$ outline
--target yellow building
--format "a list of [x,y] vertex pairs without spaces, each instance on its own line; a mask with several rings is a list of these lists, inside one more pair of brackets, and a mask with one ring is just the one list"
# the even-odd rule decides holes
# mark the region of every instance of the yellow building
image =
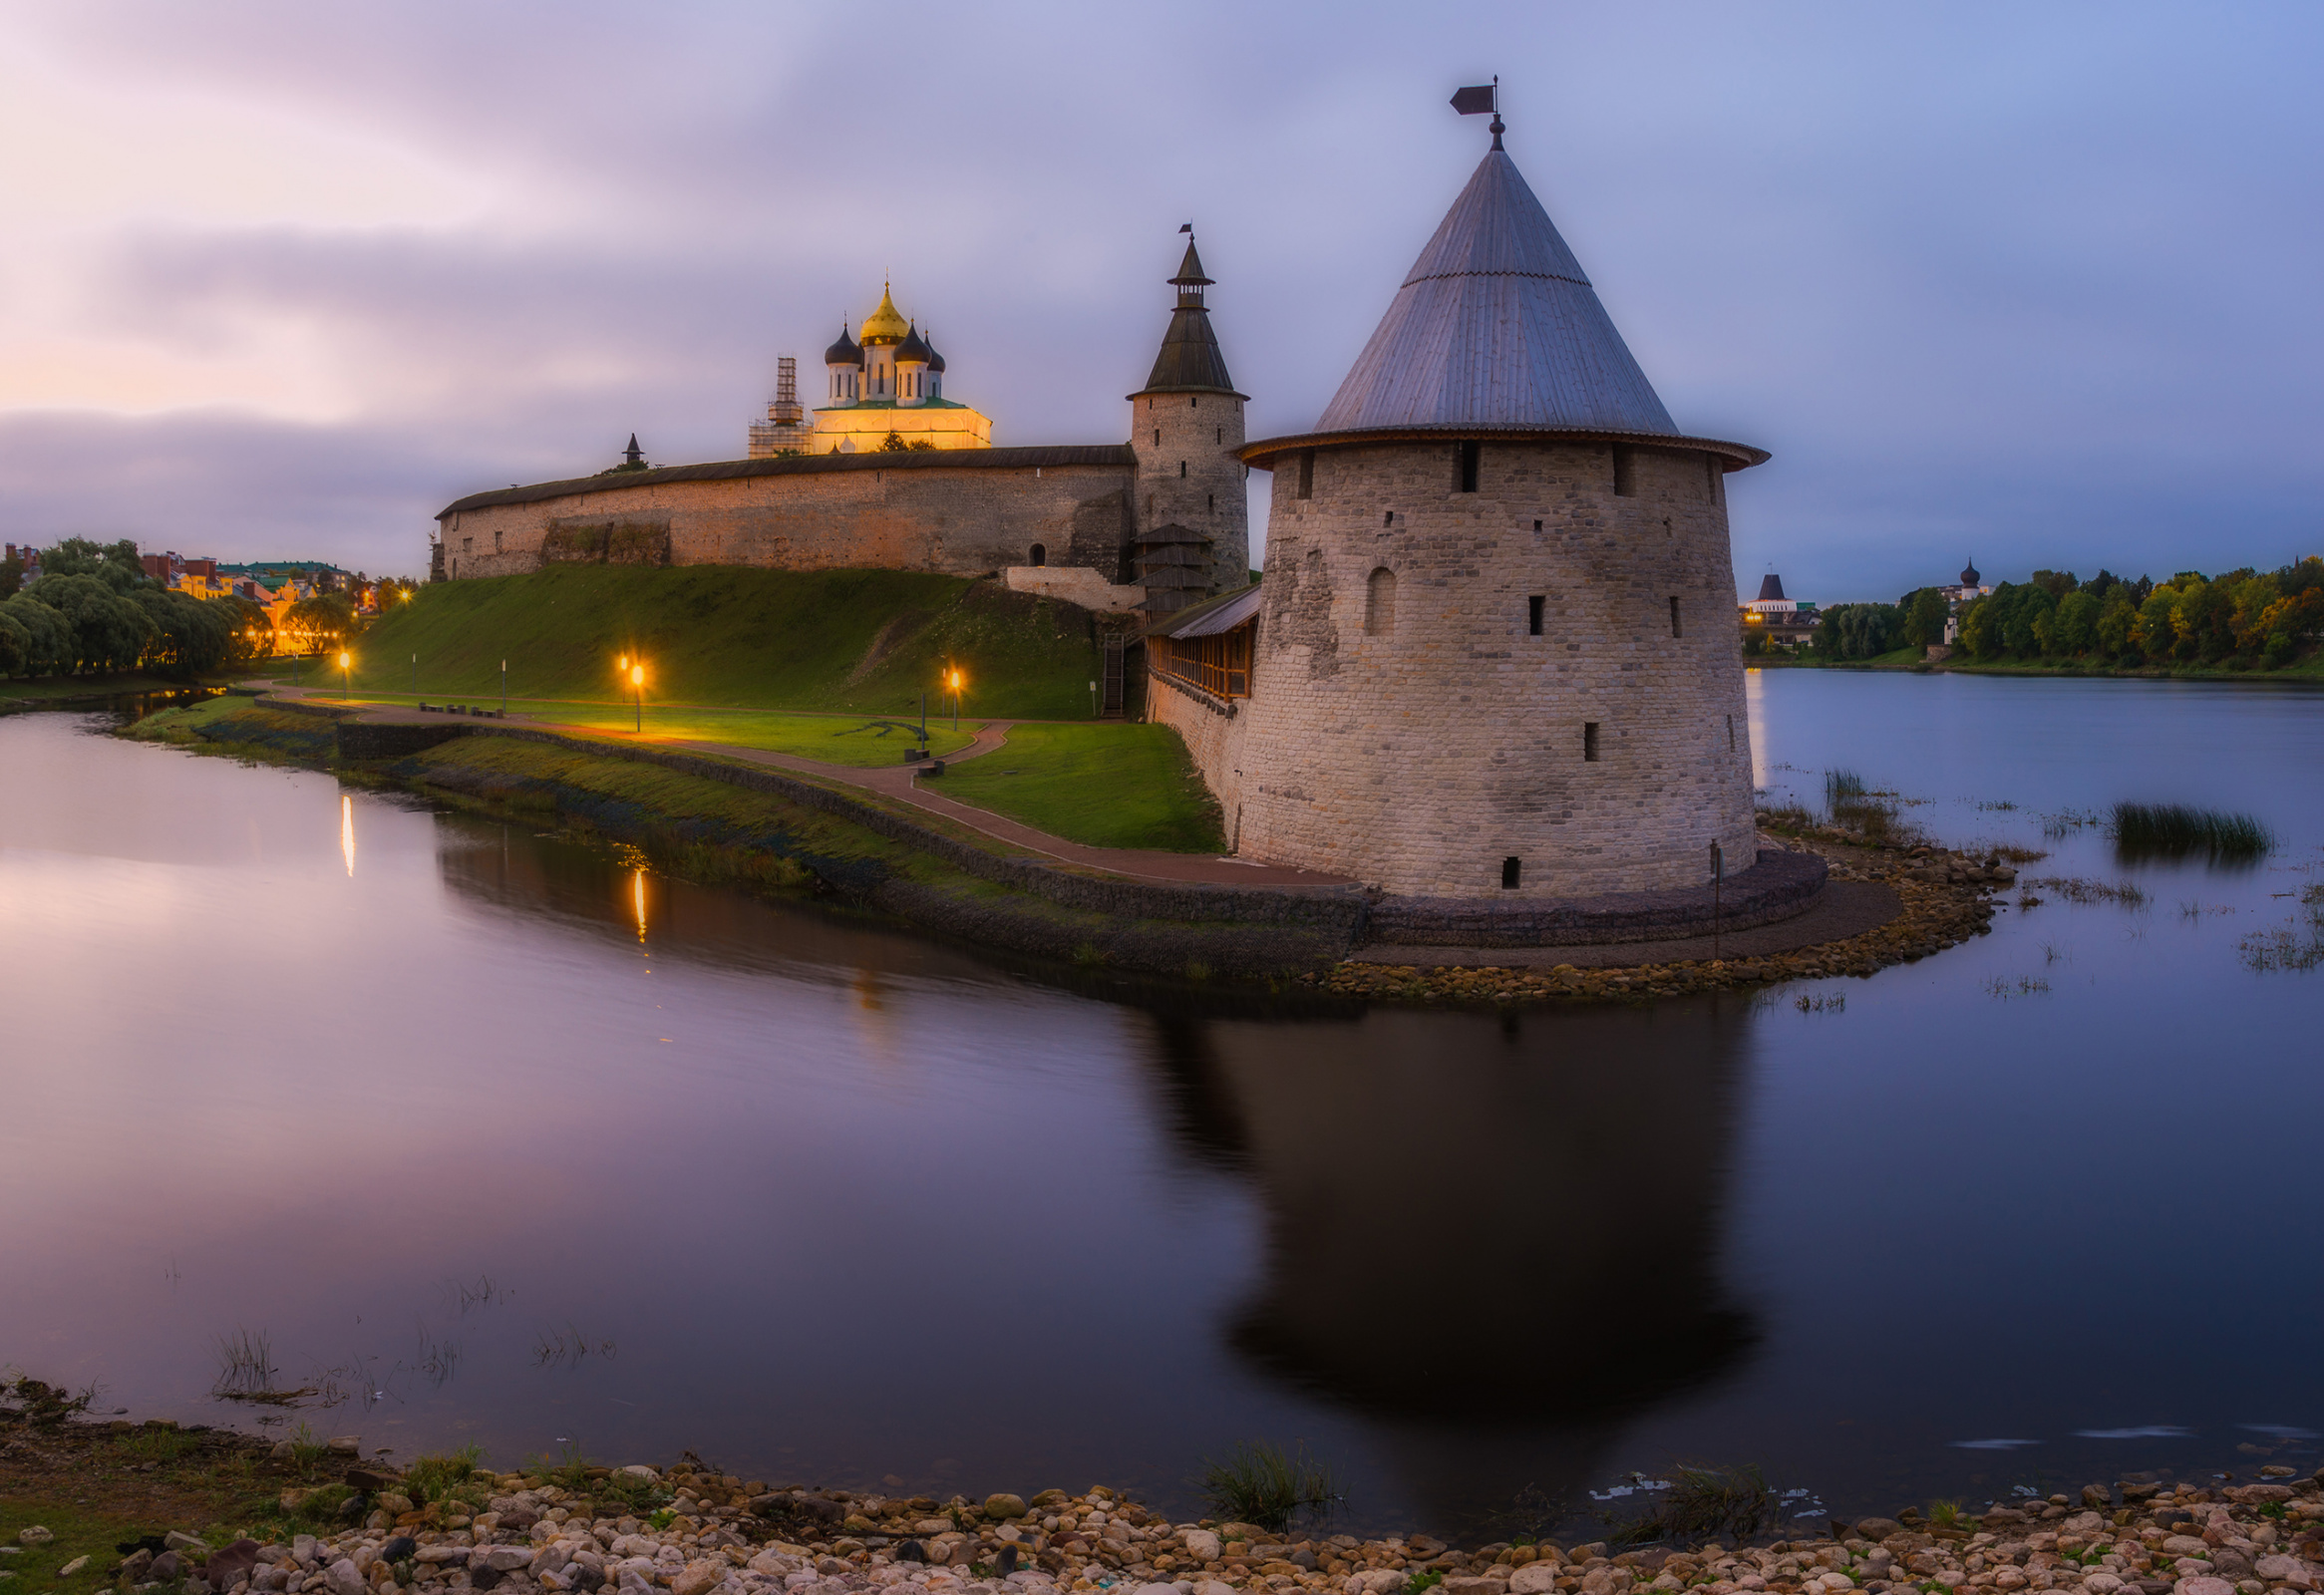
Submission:
[[921,332],[898,312],[884,285],[880,304],[859,328],[860,343],[842,326],[838,340],[827,351],[827,402],[812,413],[812,440],[807,446],[812,453],[852,453],[880,451],[892,436],[899,447],[914,449],[978,449],[991,447],[991,422],[984,414],[943,397],[944,361]]

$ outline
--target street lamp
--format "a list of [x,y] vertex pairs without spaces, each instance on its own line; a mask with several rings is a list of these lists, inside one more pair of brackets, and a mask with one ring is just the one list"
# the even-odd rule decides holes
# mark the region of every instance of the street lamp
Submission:
[[343,674],[343,686],[342,695],[343,701],[347,700],[351,678],[351,653],[342,649],[339,659]]
[[953,721],[953,730],[957,732],[958,726],[961,690],[964,682],[963,673],[957,668],[952,668],[948,673],[947,684],[954,698]]
[[642,663],[631,668],[630,679],[636,693],[636,722],[635,729],[638,734],[642,734],[642,691],[644,675]]

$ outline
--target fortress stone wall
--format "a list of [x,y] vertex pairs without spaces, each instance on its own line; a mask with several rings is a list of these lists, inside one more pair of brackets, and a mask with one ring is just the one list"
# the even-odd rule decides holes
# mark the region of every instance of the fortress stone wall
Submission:
[[[1714,840],[1734,872],[1756,857],[1748,723],[1734,634],[1722,458],[1697,450],[1529,440],[1479,444],[1475,491],[1461,491],[1459,442],[1359,441],[1277,457],[1264,592],[1249,696],[1222,727],[1194,695],[1158,683],[1156,713],[1182,730],[1246,856],[1344,874],[1398,893],[1552,897],[1692,885],[1708,879]],[[1503,886],[1507,858],[1518,859],[1517,885]]]
[[438,518],[447,578],[519,574],[557,563],[736,564],[798,569],[873,567],[975,575],[1027,564],[1087,567],[1110,583],[1128,580],[1137,467],[1129,447],[1107,446],[811,456],[630,472],[476,494],[449,505]]

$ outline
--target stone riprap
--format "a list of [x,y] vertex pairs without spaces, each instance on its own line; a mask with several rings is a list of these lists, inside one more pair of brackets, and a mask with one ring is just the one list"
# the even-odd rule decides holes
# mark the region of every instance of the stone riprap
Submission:
[[1302,977],[1306,983],[1337,996],[1425,1002],[1460,1001],[1506,1003],[1560,999],[1585,1001],[1677,996],[1699,991],[1834,976],[1867,976],[1898,963],[1913,962],[1988,931],[1994,909],[1989,894],[2016,881],[2016,870],[1997,857],[1982,858],[1927,846],[1873,852],[1831,834],[1806,844],[1825,856],[1832,880],[1885,883],[1901,899],[1901,913],[1870,930],[1782,952],[1715,959],[1706,956],[1625,966],[1525,965],[1426,961],[1427,948],[1415,948],[1409,962],[1395,944],[1379,943],[1328,971]]
[[146,1589],[174,1580],[192,1595],[390,1595],[499,1588],[506,1595],[614,1588],[626,1595],[1043,1595],[1050,1590],[1119,1591],[1126,1595],[1227,1595],[1227,1591],[1376,1595],[1440,1588],[1448,1595],[1626,1595],[1635,1590],[1702,1591],[1704,1595],[1827,1595],[2080,1590],[2092,1595],[2306,1595],[2324,1573],[2324,1484],[2272,1467],[2261,1483],[2210,1488],[2128,1482],[1930,1521],[1909,1508],[1897,1517],[1827,1522],[1826,1535],[1754,1544],[1728,1536],[1619,1551],[1602,1542],[1502,1541],[1461,1550],[1422,1533],[1382,1537],[1264,1530],[1244,1522],[1172,1522],[1107,1488],[938,1501],[835,1490],[775,1489],[702,1469],[621,1469],[669,1504],[651,1516],[597,1511],[591,1497],[532,1476],[500,1475],[482,1510],[420,1508],[389,1479],[369,1499],[379,1504],[362,1529],[210,1548],[186,1535],[162,1558],[141,1550],[118,1569],[122,1585]]

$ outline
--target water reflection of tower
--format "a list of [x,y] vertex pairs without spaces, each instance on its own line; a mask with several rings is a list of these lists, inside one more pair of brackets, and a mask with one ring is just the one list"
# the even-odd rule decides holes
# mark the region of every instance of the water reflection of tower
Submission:
[[1557,1495],[1598,1477],[1623,1430],[1672,1397],[1732,1370],[1757,1337],[1749,1316],[1728,1300],[1716,1256],[1747,1008],[1725,1001],[1659,1009],[1488,1016],[1375,1012],[1349,1025],[1163,1020],[1162,1056],[1181,1147],[1240,1169],[1257,1184],[1268,1227],[1265,1281],[1225,1331],[1236,1352],[1271,1376],[1366,1422],[1424,1512],[1445,1518],[1506,1500],[1529,1483]]

